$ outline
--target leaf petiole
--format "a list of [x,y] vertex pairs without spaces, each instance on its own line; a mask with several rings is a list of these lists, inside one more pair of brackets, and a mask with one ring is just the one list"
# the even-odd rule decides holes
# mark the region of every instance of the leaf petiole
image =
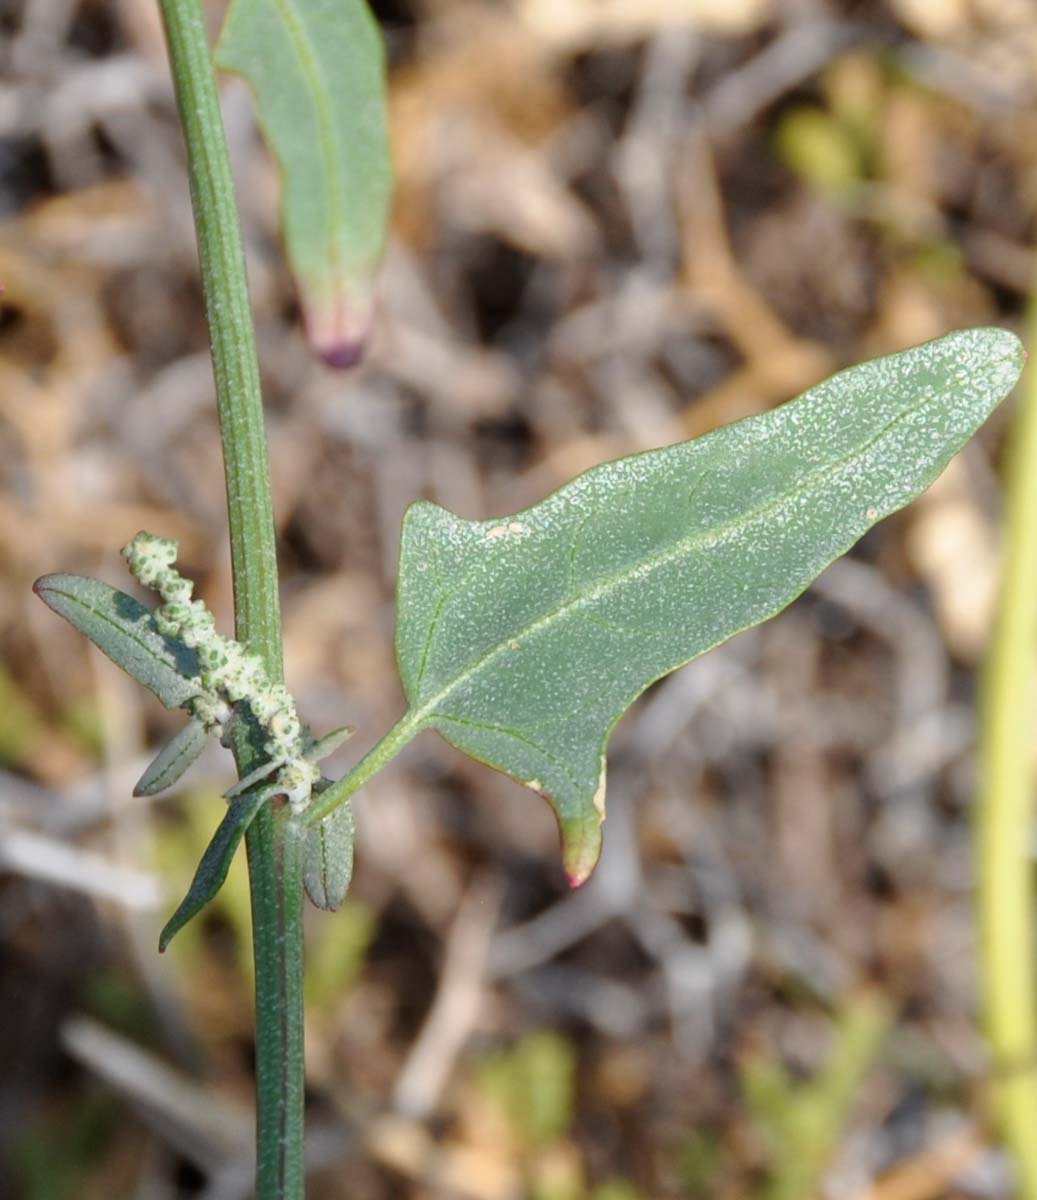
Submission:
[[424,726],[424,720],[412,710],[408,711],[344,777],[322,792],[298,820],[307,827],[316,826],[363,787],[376,774],[403,750]]

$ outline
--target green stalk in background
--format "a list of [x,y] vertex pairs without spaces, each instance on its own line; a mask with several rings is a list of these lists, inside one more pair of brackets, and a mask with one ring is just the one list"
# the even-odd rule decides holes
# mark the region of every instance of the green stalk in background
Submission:
[[[1034,708],[1037,659],[1037,373],[1031,365],[1025,376],[1011,438],[1006,491],[1004,565],[998,616],[986,666],[981,713],[981,785],[977,812],[978,914],[986,1028],[994,1059],[996,1108],[1000,1127],[1017,1165],[1019,1195],[1027,1200],[1037,1200],[1037,977],[1034,961],[1035,932],[1033,872]],[[1027,344],[1037,346],[1037,303],[1031,301]]]
[[[279,681],[283,675],[275,536],[258,367],[239,223],[208,38],[200,0],[161,0],[179,111],[187,146],[188,166],[212,352],[227,489],[237,640],[259,655],[270,677]],[[302,891],[299,843],[282,812],[265,805],[251,826],[246,839],[252,901],[256,999],[257,1143],[257,1200],[294,1200],[303,1196],[303,994]],[[234,749],[240,775],[250,772],[261,760],[262,751],[241,723]]]

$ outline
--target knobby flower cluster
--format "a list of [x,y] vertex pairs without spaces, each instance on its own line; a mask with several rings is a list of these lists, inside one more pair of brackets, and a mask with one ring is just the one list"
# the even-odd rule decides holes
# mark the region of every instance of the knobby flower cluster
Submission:
[[238,706],[245,702],[266,736],[263,749],[276,770],[269,778],[278,793],[283,793],[295,813],[307,807],[314,784],[321,778],[319,769],[304,757],[306,741],[292,695],[282,683],[271,680],[260,659],[235,640],[218,634],[213,616],[201,600],[192,600],[193,584],[175,569],[178,547],[177,541],[140,532],[121,550],[131,572],[142,585],[157,593],[163,602],[153,613],[157,628],[165,636],[176,639],[197,652],[200,671],[195,681],[200,692],[188,703],[194,717],[221,739]]

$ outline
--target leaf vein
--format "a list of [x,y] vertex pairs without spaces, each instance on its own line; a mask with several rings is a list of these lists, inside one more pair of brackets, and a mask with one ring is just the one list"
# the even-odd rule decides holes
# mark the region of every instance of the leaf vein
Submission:
[[503,735],[528,746],[562,771],[574,787],[579,788],[579,783],[569,767],[565,762],[535,742],[525,734],[516,729],[436,711],[427,719],[443,721]]
[[[193,682],[178,669],[174,653],[170,650],[167,657],[157,653],[154,647],[137,635],[136,630],[139,621],[127,621],[123,623],[113,620],[107,612],[83,601],[80,597],[72,593],[51,587],[50,590],[64,598],[85,612],[93,616],[139,648],[145,656],[188,684]],[[150,630],[158,637],[162,635]]]
[[522,641],[548,627],[577,608],[591,604],[639,575],[644,576],[700,547],[735,534],[761,517],[777,511],[811,492],[819,482],[837,477],[842,470],[856,463],[874,446],[924,406],[932,403],[933,396],[927,393],[883,426],[876,435],[835,462],[826,464],[806,475],[802,482],[775,498],[723,525],[690,534],[655,556],[611,575],[582,595],[568,599],[534,619],[507,639],[491,647],[473,662],[465,666],[416,710],[415,717],[420,720],[428,718],[457,687],[480,673],[491,662],[509,650],[512,641]]
[[444,591],[436,601],[436,606],[430,619],[417,676],[414,685],[414,693],[418,695],[426,672],[434,639],[447,604],[453,594],[451,591]]
[[302,72],[313,104],[324,168],[320,178],[324,181],[328,208],[328,239],[335,276],[339,276],[343,257],[340,239],[339,217],[343,210],[343,199],[336,165],[338,158],[331,99],[321,80],[317,54],[305,25],[305,20],[292,0],[274,0],[274,5],[295,48],[303,68]]

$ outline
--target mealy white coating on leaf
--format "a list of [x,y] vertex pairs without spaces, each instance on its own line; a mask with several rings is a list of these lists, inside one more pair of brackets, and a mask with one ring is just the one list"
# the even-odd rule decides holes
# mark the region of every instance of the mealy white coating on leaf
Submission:
[[151,611],[129,596],[96,579],[60,573],[44,576],[34,583],[34,592],[55,612],[90,639],[106,656],[153,693],[169,709],[185,707],[199,692],[197,655],[182,643],[172,642],[159,631]]
[[352,876],[355,833],[351,805],[347,800],[322,821],[306,830],[303,854],[303,881],[307,894],[316,907],[330,911],[337,909],[345,898]]
[[874,524],[923,491],[1014,384],[1023,363],[1019,340],[1000,330],[971,330],[843,372],[787,405],[700,438],[595,467],[525,512],[488,521],[467,521],[423,501],[407,510],[401,551],[397,653],[414,723],[434,727],[457,747],[524,782],[535,781],[554,807],[562,827],[566,866],[574,882],[585,878],[598,855],[604,804],[603,752],[614,723],[647,685],[727,638],[777,613]]
[[121,551],[133,576],[163,599],[154,613],[155,624],[164,635],[177,639],[197,651],[200,673],[197,681],[202,693],[190,701],[191,712],[210,731],[221,735],[237,704],[246,703],[267,737],[263,749],[270,759],[281,764],[275,778],[277,794],[284,794],[294,811],[301,811],[308,805],[314,784],[320,779],[320,770],[305,758],[306,744],[292,695],[284,685],[270,679],[260,659],[235,640],[218,634],[213,617],[202,601],[190,600],[194,585],[176,571],[177,542],[140,531]]
[[155,795],[176,783],[203,750],[208,739],[208,734],[202,723],[195,717],[161,750],[139,779],[134,788],[134,796],[150,796]]

